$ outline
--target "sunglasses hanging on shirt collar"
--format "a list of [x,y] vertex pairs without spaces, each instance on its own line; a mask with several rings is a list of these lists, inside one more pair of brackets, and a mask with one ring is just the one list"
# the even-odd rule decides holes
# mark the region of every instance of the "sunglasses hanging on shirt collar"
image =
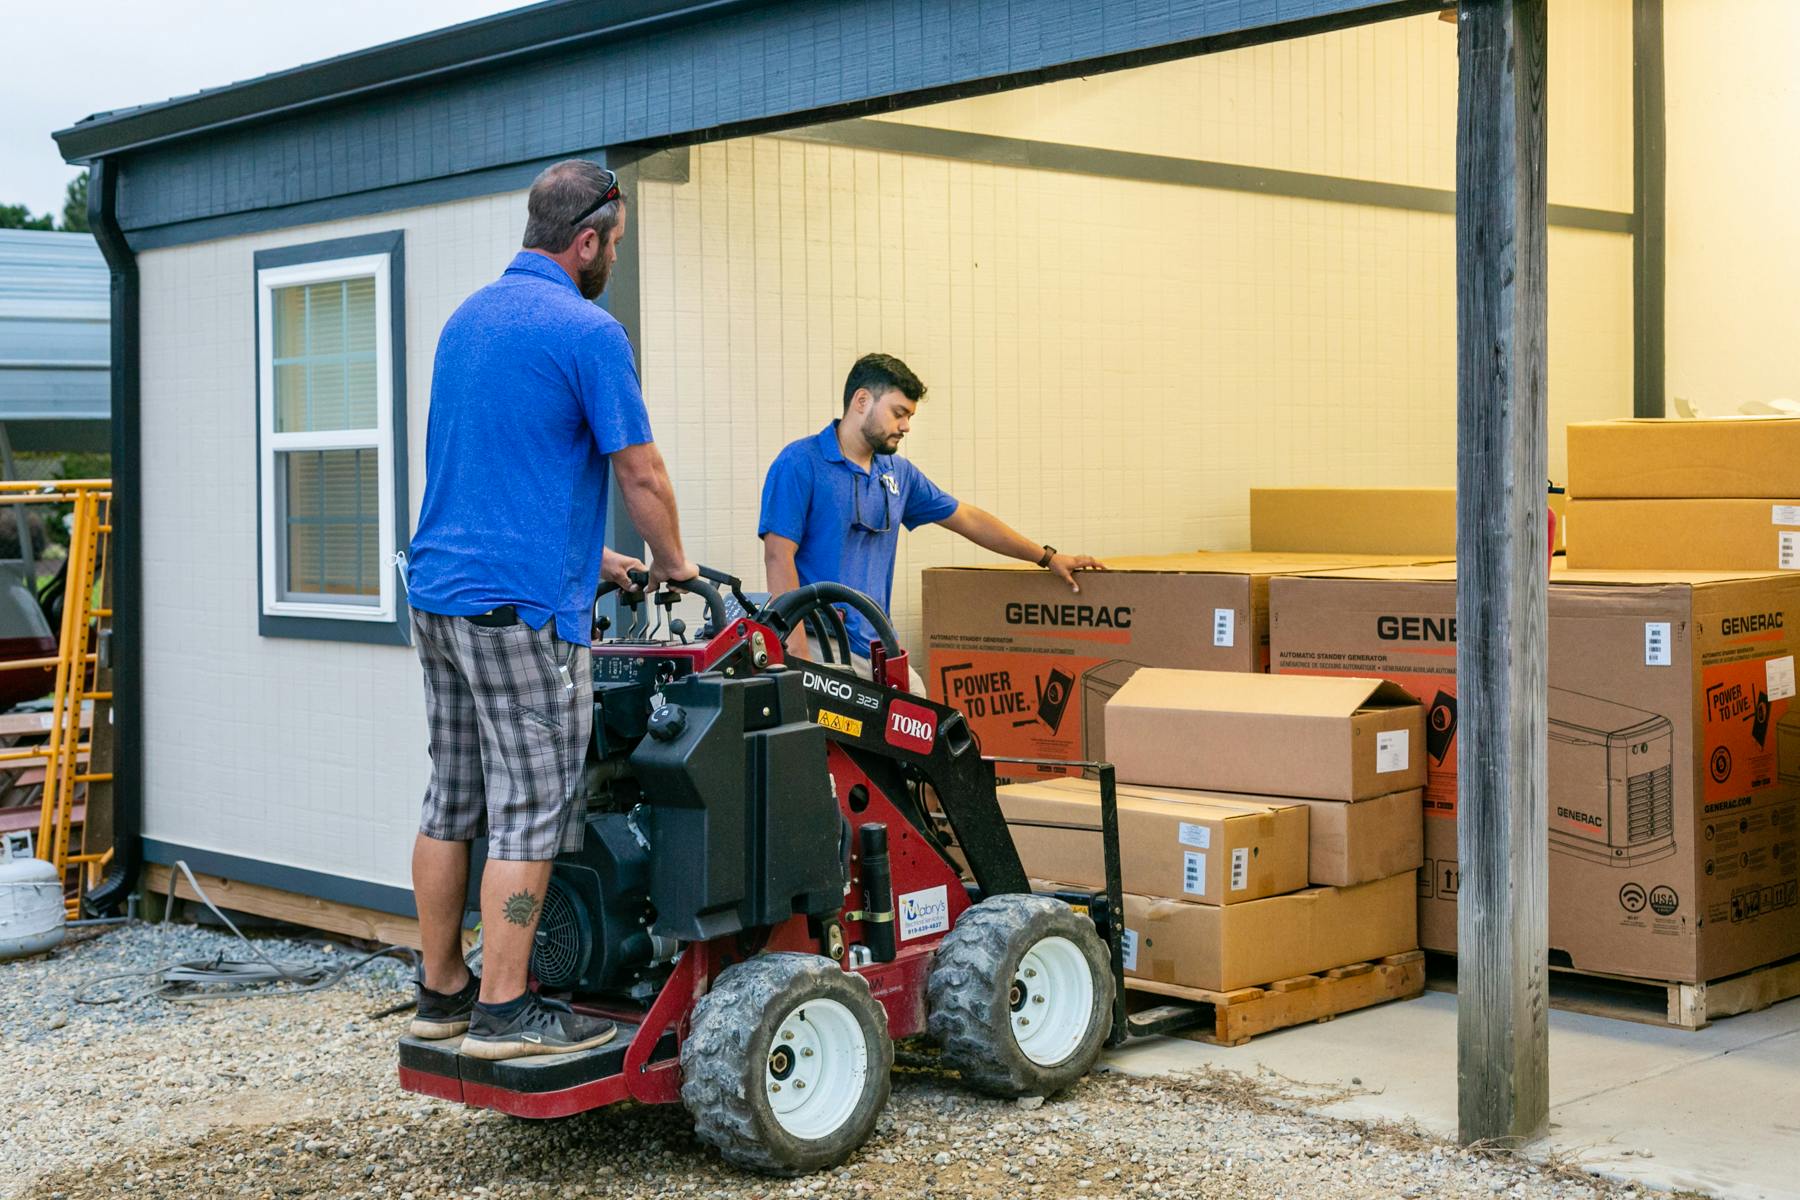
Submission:
[[877,484],[876,490],[881,493],[882,523],[878,528],[864,521],[860,497],[865,489],[861,480],[854,480],[852,488],[853,500],[853,529],[873,534],[886,534],[892,527],[891,498],[898,495],[898,482],[892,471],[887,471],[878,476],[872,476],[871,480]]

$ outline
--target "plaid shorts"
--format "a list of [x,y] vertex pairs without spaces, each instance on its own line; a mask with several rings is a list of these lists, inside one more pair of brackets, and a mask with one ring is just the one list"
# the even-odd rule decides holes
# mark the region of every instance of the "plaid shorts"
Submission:
[[536,631],[523,622],[503,627],[480,626],[467,619],[412,610],[414,638],[423,669],[433,771],[424,799],[420,831],[435,840],[468,841],[486,832],[490,859],[544,862],[582,845],[585,815],[579,787],[592,721],[593,690],[590,649],[558,640],[552,620]]

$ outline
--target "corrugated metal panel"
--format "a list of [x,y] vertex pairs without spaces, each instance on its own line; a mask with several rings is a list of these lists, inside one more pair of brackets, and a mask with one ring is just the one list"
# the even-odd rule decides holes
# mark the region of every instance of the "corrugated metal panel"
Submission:
[[110,415],[109,272],[96,242],[87,234],[28,231],[0,231],[0,421],[45,420],[107,420]]
[[388,93],[167,144],[130,157],[121,176],[121,222],[128,231],[301,204],[626,143],[691,135],[947,89],[1132,55],[1188,51],[1200,41],[1323,19],[1371,19],[1422,6],[1416,0],[1089,0],[795,0],[665,30],[654,38],[628,37]]

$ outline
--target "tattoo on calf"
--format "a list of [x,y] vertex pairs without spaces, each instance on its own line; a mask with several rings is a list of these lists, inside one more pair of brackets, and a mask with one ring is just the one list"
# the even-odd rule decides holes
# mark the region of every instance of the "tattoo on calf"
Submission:
[[526,928],[537,914],[538,902],[531,892],[522,890],[511,895],[507,900],[504,907],[504,915],[507,922]]

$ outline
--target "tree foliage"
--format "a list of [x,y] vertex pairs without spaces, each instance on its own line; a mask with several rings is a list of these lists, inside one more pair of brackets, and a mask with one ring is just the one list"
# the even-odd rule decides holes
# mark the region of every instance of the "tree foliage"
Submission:
[[0,204],[0,229],[21,229],[25,230],[89,232],[88,215],[88,172],[84,169],[67,184],[61,222],[57,223],[54,214],[33,215],[27,206]]

